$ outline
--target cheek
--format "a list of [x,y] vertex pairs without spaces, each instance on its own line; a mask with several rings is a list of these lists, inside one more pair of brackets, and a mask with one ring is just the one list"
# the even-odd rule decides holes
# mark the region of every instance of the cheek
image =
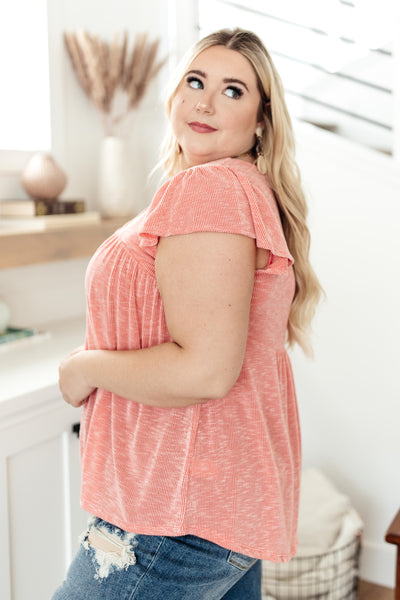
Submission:
[[252,109],[247,112],[245,116],[244,114],[242,120],[244,128],[255,130],[257,126],[257,108],[252,107]]
[[248,134],[249,130],[253,133],[256,128],[257,120],[255,112],[251,109],[238,107],[238,109],[230,111],[225,113],[225,125],[227,128],[237,132],[240,136],[247,131]]
[[184,118],[187,107],[187,102],[184,96],[179,94],[174,98],[171,108],[171,120],[178,120]]
[[236,119],[230,120],[230,124],[227,128],[227,132],[231,139],[238,143],[249,147],[253,145],[256,126],[254,120],[248,118],[248,115],[245,117],[238,115]]

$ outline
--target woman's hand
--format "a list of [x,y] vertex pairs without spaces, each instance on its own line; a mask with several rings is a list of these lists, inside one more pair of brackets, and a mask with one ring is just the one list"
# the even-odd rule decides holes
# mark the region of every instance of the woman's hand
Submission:
[[74,407],[79,407],[85,402],[87,398],[95,388],[89,385],[84,374],[84,360],[87,354],[83,347],[80,347],[75,350],[60,363],[59,372],[59,384],[60,390],[65,401]]

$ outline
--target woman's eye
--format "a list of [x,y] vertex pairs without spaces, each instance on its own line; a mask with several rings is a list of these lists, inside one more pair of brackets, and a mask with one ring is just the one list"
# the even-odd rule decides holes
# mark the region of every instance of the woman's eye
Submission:
[[202,89],[203,87],[203,85],[200,79],[193,77],[188,77],[186,81],[187,81],[188,85],[193,89]]
[[239,88],[233,86],[229,86],[225,91],[225,94],[229,97],[234,99],[238,99],[239,98],[243,95],[243,91]]

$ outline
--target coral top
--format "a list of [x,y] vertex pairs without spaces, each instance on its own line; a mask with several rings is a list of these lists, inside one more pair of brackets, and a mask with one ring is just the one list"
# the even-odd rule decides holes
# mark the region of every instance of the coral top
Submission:
[[147,406],[99,389],[90,396],[83,409],[81,434],[82,491],[81,502],[84,509],[128,531],[141,534],[177,536],[188,534],[200,536],[229,549],[255,557],[278,561],[289,560],[296,552],[300,462],[300,438],[297,406],[290,362],[285,349],[287,322],[295,287],[292,260],[283,234],[277,205],[267,179],[252,164],[229,158],[194,167],[178,174],[160,188],[149,207],[104,242],[91,260],[86,279],[88,307],[87,318],[87,349],[139,349],[171,341],[155,276],[155,257],[159,237],[203,231],[239,234],[254,238],[258,247],[271,250],[268,268],[256,271],[250,314],[247,349],[239,378],[226,397],[182,408],[163,408]]

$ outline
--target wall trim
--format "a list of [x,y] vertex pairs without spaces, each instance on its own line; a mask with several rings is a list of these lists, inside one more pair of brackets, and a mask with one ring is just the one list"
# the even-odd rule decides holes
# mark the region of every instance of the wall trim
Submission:
[[360,578],[364,580],[369,581],[388,587],[393,588],[395,581],[395,570],[396,550],[395,546],[387,543],[376,543],[365,540],[362,544],[360,567]]

